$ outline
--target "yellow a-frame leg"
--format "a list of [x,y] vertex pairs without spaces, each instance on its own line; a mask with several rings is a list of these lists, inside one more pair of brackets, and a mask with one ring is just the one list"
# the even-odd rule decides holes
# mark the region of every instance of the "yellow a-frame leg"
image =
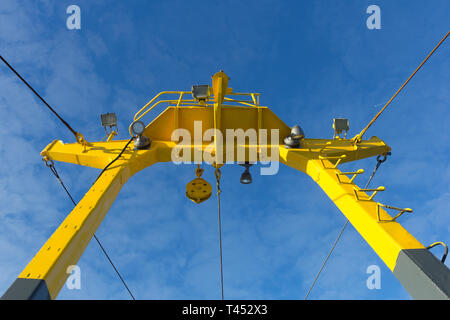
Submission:
[[336,160],[332,162],[326,159],[319,159],[313,160],[302,157],[297,151],[280,147],[280,161],[293,168],[307,173],[325,192],[393,273],[414,299],[450,299],[450,273],[448,268],[431,253],[396,221],[396,217],[411,210],[395,208],[401,213],[393,217],[382,209],[383,205],[373,201],[373,194],[385,188],[376,188],[371,190],[372,194],[368,195],[361,189],[353,183],[353,179],[344,174],[335,166]]
[[[123,153],[122,157],[115,162],[104,172],[30,262],[2,298],[7,299],[55,299],[68,277],[68,267],[76,264],[111,206],[122,187],[133,174],[144,164],[149,166],[156,162],[157,144],[143,154],[131,151],[131,147]],[[92,147],[92,152],[86,154],[82,145],[76,144],[65,146],[59,141],[55,141],[42,153],[53,160],[74,162],[82,164],[87,163],[95,167],[102,168],[118,154],[122,148],[126,145],[127,141],[116,141],[108,148],[104,148],[105,143],[95,143]]]

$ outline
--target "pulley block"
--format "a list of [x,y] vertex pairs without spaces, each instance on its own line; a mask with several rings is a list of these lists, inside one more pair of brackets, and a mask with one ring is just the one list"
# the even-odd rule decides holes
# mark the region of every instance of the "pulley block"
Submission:
[[196,172],[197,178],[189,182],[186,186],[186,195],[189,199],[198,204],[210,198],[212,191],[212,186],[205,180],[201,176],[204,170],[197,167]]

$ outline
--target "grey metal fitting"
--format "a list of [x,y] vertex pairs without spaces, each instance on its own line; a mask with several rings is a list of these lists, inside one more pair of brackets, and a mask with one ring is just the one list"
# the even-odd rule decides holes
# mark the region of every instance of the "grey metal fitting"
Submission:
[[296,125],[294,125],[291,129],[291,134],[285,138],[284,138],[283,142],[284,142],[286,148],[300,148],[301,144],[301,140],[304,139],[304,133],[300,126]]
[[135,140],[134,146],[134,150],[144,150],[149,148],[151,144],[151,142],[149,138],[143,135],[139,135]]

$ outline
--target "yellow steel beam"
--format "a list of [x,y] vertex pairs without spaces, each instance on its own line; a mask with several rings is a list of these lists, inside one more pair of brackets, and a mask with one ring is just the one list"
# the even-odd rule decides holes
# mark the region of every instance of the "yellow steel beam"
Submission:
[[[376,201],[370,199],[370,195],[366,194],[345,175],[328,160],[311,159],[294,150],[280,147],[280,161],[289,166],[297,170],[307,173],[324,191],[378,255],[393,272],[399,252],[405,249],[422,249],[425,247],[420,243],[397,222],[393,221],[391,216],[384,210],[379,208]],[[379,209],[381,219],[387,222],[381,222],[378,217],[378,209]],[[356,189],[359,193],[359,198],[357,198],[354,191]]]
[[[78,143],[73,143],[65,144],[59,140],[55,140],[47,146],[41,153],[41,156],[49,160],[71,163],[91,167],[102,169],[117,156],[127,143],[127,141],[93,142],[88,146],[84,146]],[[125,157],[130,151],[125,151],[124,156]]]
[[[424,249],[424,247],[384,210],[366,194],[354,184],[352,180],[336,168],[339,162],[349,161],[386,153],[391,149],[378,138],[362,141],[356,149],[350,140],[307,139],[303,141],[305,147],[298,149],[287,149],[283,146],[279,146],[279,161],[285,164],[310,175],[328,195],[391,270],[395,269],[400,251],[415,249]],[[132,145],[123,154],[98,180],[50,238],[16,280],[31,279],[44,281],[51,298],[55,298],[68,276],[66,272],[68,266],[76,264],[124,183],[135,173],[157,162],[171,162],[172,152],[177,144],[171,141],[153,141],[150,150],[132,150]],[[56,140],[43,150],[42,155],[50,160],[62,161],[102,168],[117,156],[127,141],[95,142],[86,148],[78,143],[64,144]],[[197,149],[204,153],[207,145],[189,145],[184,148],[192,150]],[[267,147],[270,151],[271,145],[243,145],[247,150]],[[194,152],[191,152],[191,161],[193,161]],[[226,145],[222,152],[226,153]]]
[[18,277],[24,279],[33,279],[44,280],[48,289],[51,298],[54,299],[64,284],[68,276],[67,269],[70,265],[75,265],[81,256],[123,185],[129,177],[128,171],[119,165],[106,171],[92,187],[57,229],[22,272]]
[[[413,212],[408,208],[400,208],[375,202],[373,199],[377,192],[383,191],[384,187],[369,189],[361,189],[353,183],[355,174],[360,174],[361,170],[346,173],[353,174],[350,178],[337,168],[338,162],[342,160],[338,154],[329,157],[323,156],[318,159],[309,157],[295,150],[280,147],[280,161],[293,168],[307,173],[324,191],[398,279],[414,299],[450,299],[450,270],[396,221],[404,212]],[[381,208],[386,208],[397,211],[391,215]],[[373,192],[369,195],[365,192]]]
[[[132,144],[123,154],[95,183],[19,276],[19,279],[27,279],[44,280],[51,297],[55,298],[68,276],[66,272],[68,266],[76,264],[86,247],[124,183],[135,173],[157,162],[168,162],[172,160],[172,151],[177,143],[170,141],[152,141],[151,149],[147,150],[132,150]],[[362,142],[358,150],[350,142],[330,140],[306,139],[305,144],[306,148],[288,150],[280,147],[281,157],[288,165],[294,165],[307,173],[306,164],[311,157],[343,155],[350,159],[367,157],[386,152],[390,149],[381,140],[377,139]],[[99,168],[103,168],[116,157],[128,141],[92,142],[88,147],[77,143],[65,144],[57,140],[47,146],[41,153],[43,157],[50,160],[67,162]],[[194,148],[204,152],[208,144],[196,145],[189,145],[185,147],[191,149],[191,161],[194,160]],[[264,147],[271,151],[272,145],[241,145],[248,150]],[[237,154],[235,145],[234,160],[236,161]],[[226,156],[226,144],[223,151]]]
[[[144,135],[152,140],[149,150],[133,150],[132,143],[118,160],[100,177],[31,261],[5,295],[8,298],[30,299],[55,298],[67,278],[67,267],[76,264],[121,188],[132,175],[157,162],[168,162],[173,160],[172,156],[175,148],[180,148],[178,137],[174,138],[172,133],[177,129],[182,129],[190,135],[190,141],[183,141],[182,152],[189,152],[188,162],[196,162],[195,154],[202,153],[223,154],[223,160],[231,160],[227,155],[227,143],[233,143],[233,160],[237,161],[237,147],[245,148],[245,160],[249,161],[250,152],[256,151],[259,160],[268,160],[259,153],[265,148],[269,157],[273,148],[279,151],[279,161],[295,169],[306,173],[317,183],[350,221],[356,229],[407,288],[415,277],[422,277],[422,283],[439,297],[449,296],[443,283],[450,282],[439,274],[449,274],[435,271],[442,268],[425,248],[396,221],[401,214],[410,210],[377,204],[373,199],[382,188],[367,190],[361,189],[353,183],[354,177],[363,171],[343,173],[338,168],[338,164],[388,153],[391,148],[376,136],[356,144],[350,139],[302,139],[301,148],[287,149],[282,144],[283,139],[290,134],[290,128],[268,108],[259,106],[259,94],[250,94],[254,104],[249,107],[224,105],[223,100],[232,101],[224,96],[230,94],[239,95],[228,88],[228,78],[222,71],[213,76],[214,107],[182,99],[187,92],[163,92],[167,94],[179,94],[178,100],[166,100],[170,105],[145,128]],[[128,141],[117,141],[95,142],[87,144],[73,143],[67,145],[56,139],[40,153],[45,159],[66,162],[102,169],[116,158]],[[237,146],[234,141],[227,141],[225,131],[238,129],[268,130],[266,143],[261,142],[260,132],[256,131],[257,143],[243,142]],[[139,120],[158,104],[157,100],[161,93],[139,110],[134,119]],[[214,129],[214,142],[203,141],[204,134],[207,129]],[[391,217],[383,208],[392,208],[401,211],[395,217]],[[278,141],[272,141],[272,129],[278,130]],[[223,145],[218,143],[218,130],[222,130]],[[420,292],[417,296],[421,297],[421,291],[413,287],[410,292]],[[434,265],[433,270],[423,271],[430,265]],[[196,137],[200,136],[200,142],[194,142]],[[201,129],[195,126],[201,122]],[[222,145],[224,150],[217,150]],[[353,174],[351,178],[345,174]]]
[[[392,149],[378,138],[375,137],[370,140],[365,140],[360,143],[358,149],[354,149],[351,140],[341,141],[337,141],[338,145],[334,145],[334,140],[320,139],[304,139],[303,141],[307,148],[295,149],[288,149],[291,155],[298,155],[306,159],[315,159],[345,156],[338,162],[342,163],[371,157],[387,153]],[[55,140],[42,151],[41,155],[49,160],[59,161],[93,167],[102,169],[111,161],[114,159],[127,142],[127,140],[123,140],[113,141],[110,146],[103,142],[91,142],[92,147],[86,148],[77,143],[65,144],[58,140]],[[204,142],[198,145],[190,144],[177,146],[177,142],[173,141],[169,141],[153,140],[151,150],[154,150],[157,157],[157,162],[172,162],[172,152],[173,148],[189,149],[190,156],[189,161],[194,163],[194,150],[198,150],[202,152],[215,152],[215,148],[210,146],[210,142]],[[237,161],[237,151],[239,147],[245,149],[246,160],[250,160],[248,159],[249,150],[255,149],[258,156],[258,160],[267,160],[261,158],[259,153],[260,149],[266,149],[270,158],[272,148],[279,148],[279,145],[263,144],[239,144],[235,143],[233,146],[233,161]],[[130,150],[123,153],[122,160],[138,158],[148,154],[149,150],[140,150],[132,151]],[[224,142],[223,149],[224,160],[226,158],[227,144]],[[136,172],[145,168],[145,163],[140,163],[139,168]],[[330,152],[325,155],[323,147],[330,148]],[[133,165],[138,165],[139,161],[133,161]],[[336,161],[331,159],[333,167]]]
[[[55,298],[68,277],[67,268],[76,264],[105,216],[122,187],[134,173],[157,162],[157,146],[149,150],[134,152],[130,149],[124,152],[124,156],[112,164],[100,177],[43,246],[18,277],[18,281],[24,279],[43,280],[51,298]],[[43,152],[49,159],[83,164],[92,161],[91,166],[100,167],[111,159],[116,157],[127,141],[119,141],[109,144],[109,148],[97,148],[103,143],[94,143],[91,150],[83,154],[81,145],[77,144],[64,145],[59,142],[47,147]],[[103,157],[99,156],[100,151]],[[65,152],[60,151],[65,148]]]

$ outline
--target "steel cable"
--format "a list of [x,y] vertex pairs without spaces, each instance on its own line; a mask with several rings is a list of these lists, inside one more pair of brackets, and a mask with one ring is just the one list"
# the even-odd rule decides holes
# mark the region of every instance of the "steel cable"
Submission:
[[0,54],[0,59],[5,63],[7,67],[14,72],[19,79],[23,81],[26,86],[41,100],[53,114],[55,114],[62,123],[74,134],[77,141],[78,141],[78,133],[55,111],[39,93],[21,76]]
[[426,62],[446,39],[450,33],[450,30],[441,40],[416,69],[410,76],[397,91],[384,106],[374,117],[364,129],[354,138],[356,142],[360,142],[364,134],[369,128],[378,118],[381,114],[406,85]]
[[[103,246],[101,242],[98,237],[94,234],[93,236],[96,241],[106,257],[118,276],[124,286],[130,295],[133,300],[135,300],[135,298],[125,281],[118,270],[107,252]],[[49,160],[45,161],[45,162],[47,166],[55,176],[56,177],[74,205],[76,207],[76,203],[68,190],[59,175],[54,165],[53,161]]]
[[[336,246],[341,237],[349,222],[348,218],[347,221],[346,221],[341,229],[339,234],[332,246],[329,252],[320,269],[315,278],[304,299],[306,301],[309,295],[316,283],[322,271],[330,257]],[[379,155],[377,158],[377,163],[375,167],[364,188],[365,189],[368,187],[375,174],[379,168],[382,163],[386,161],[387,157],[385,155],[383,159],[381,159]]]

